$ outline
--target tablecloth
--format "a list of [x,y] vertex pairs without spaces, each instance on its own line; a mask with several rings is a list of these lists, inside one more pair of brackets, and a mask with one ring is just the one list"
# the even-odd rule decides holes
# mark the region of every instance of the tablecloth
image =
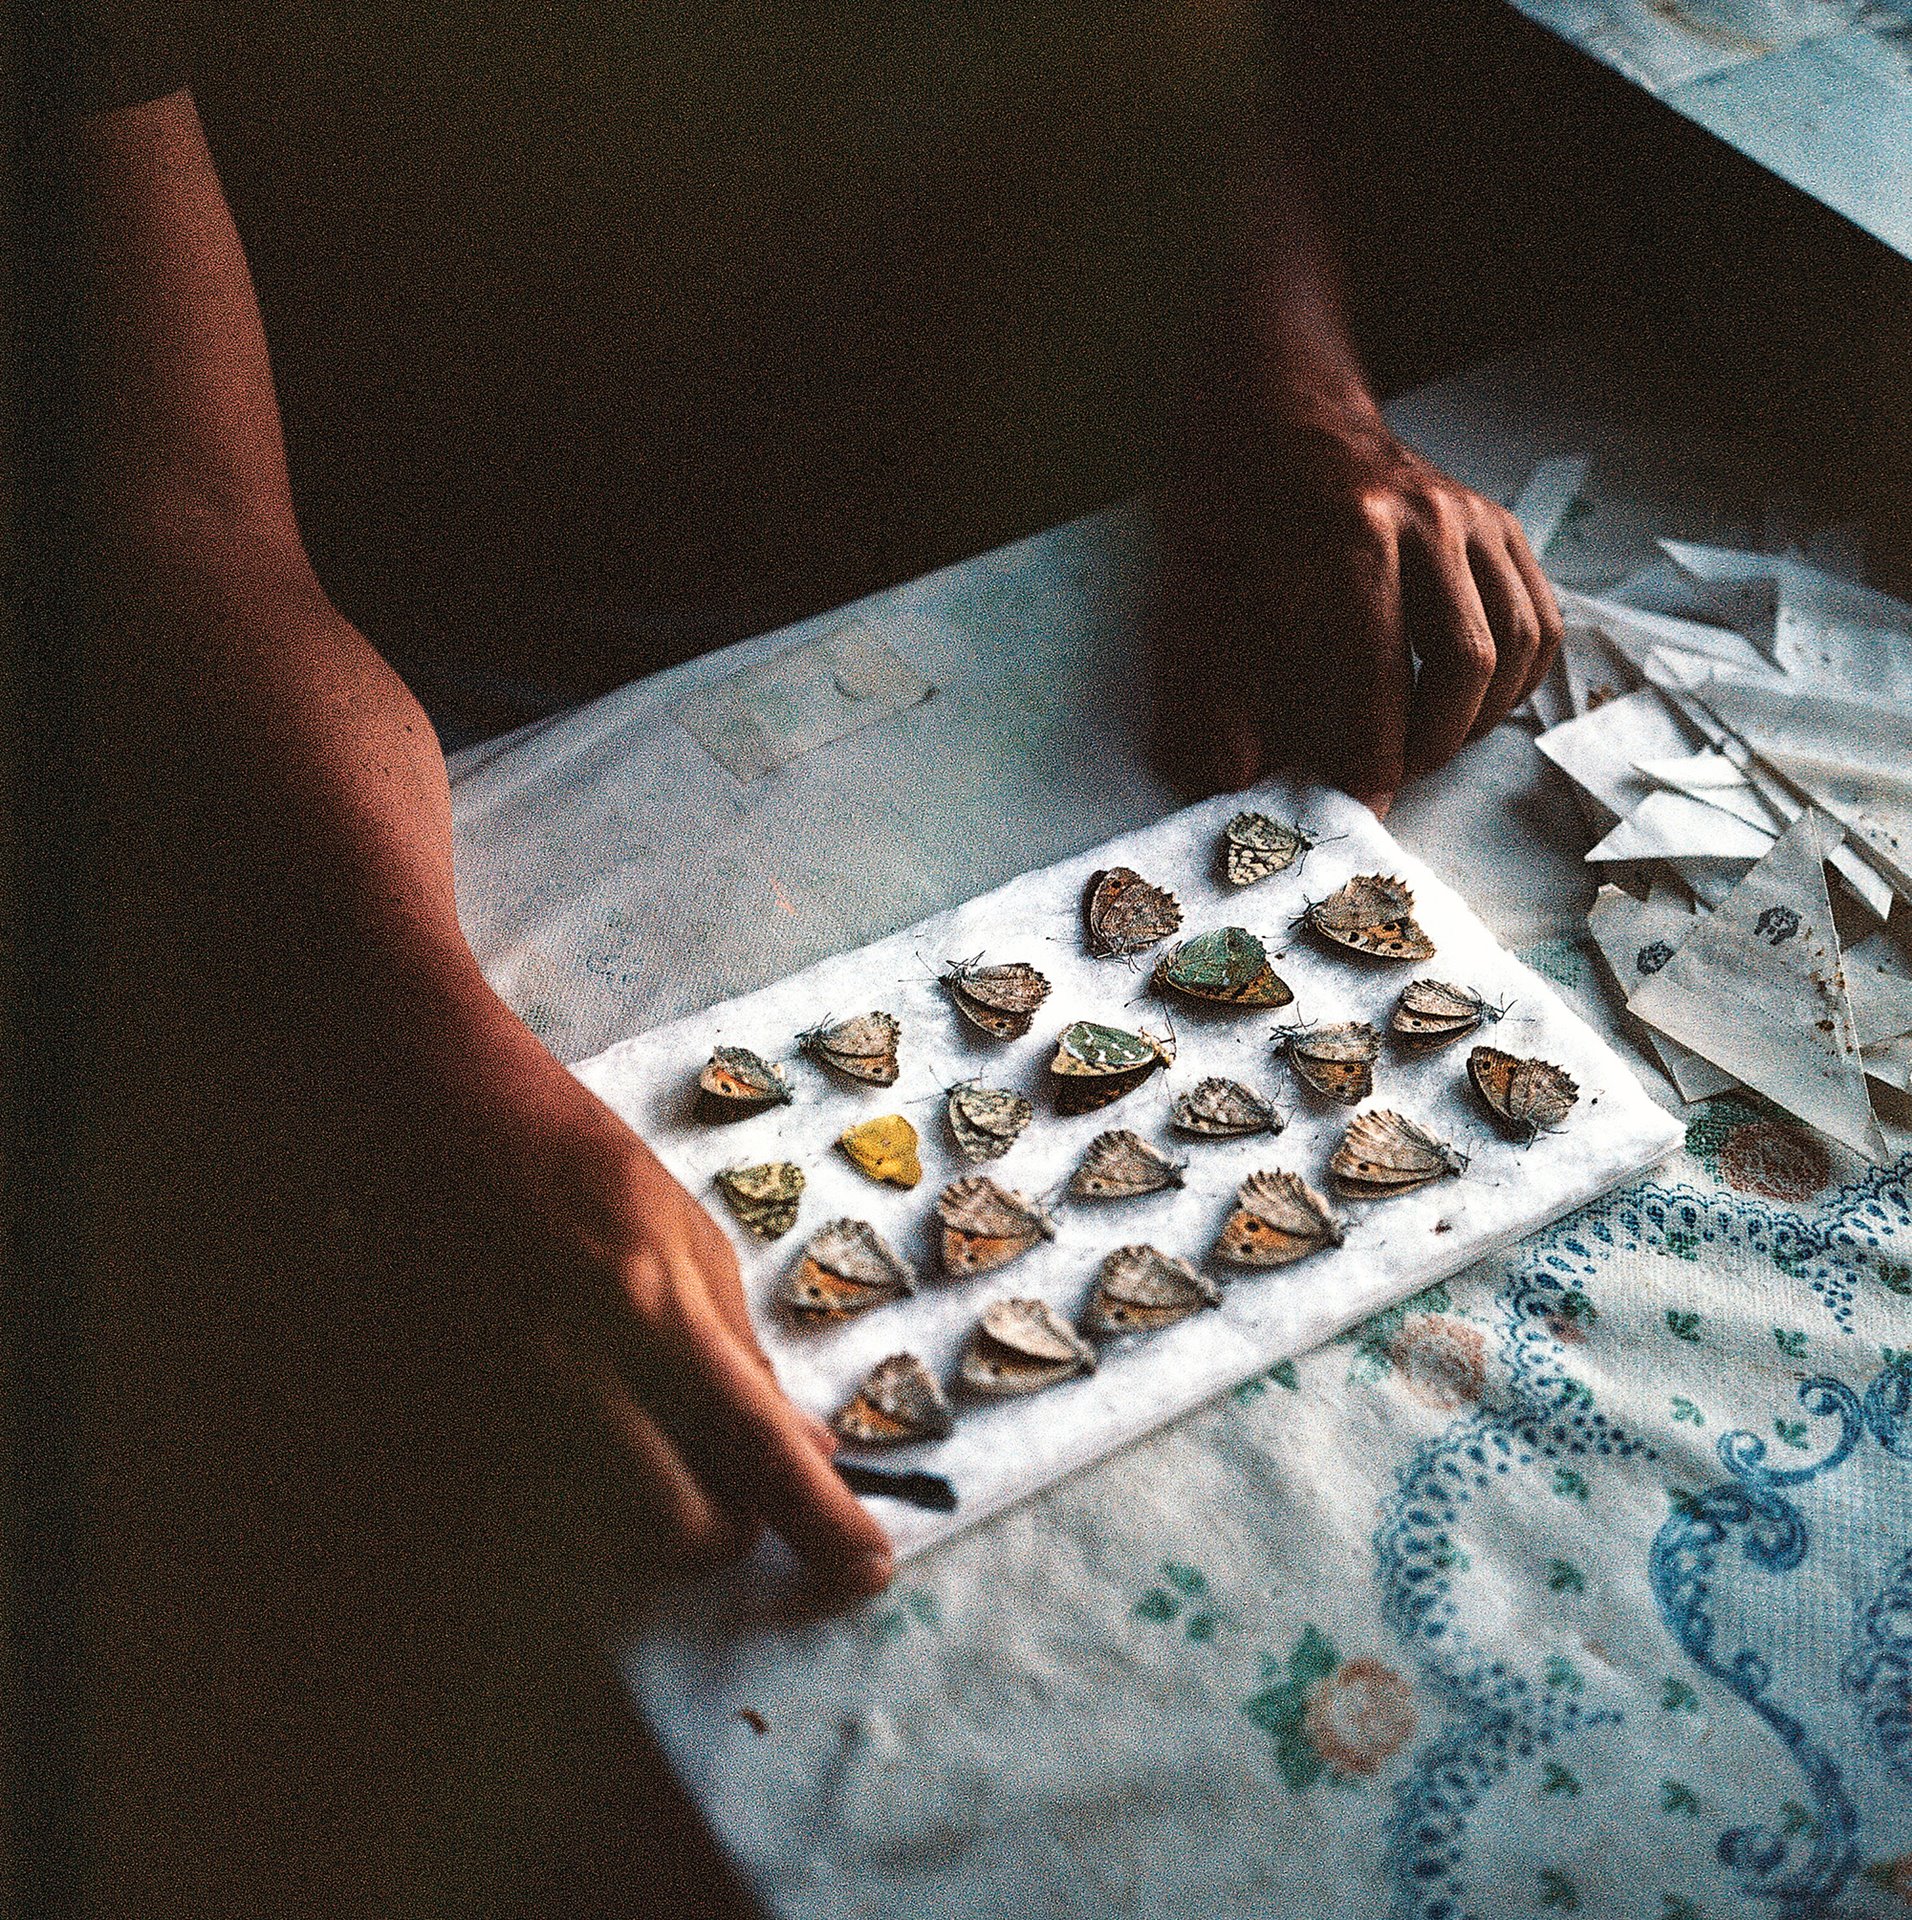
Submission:
[[[627,1652],[626,1674],[673,1762],[765,1906],[779,1915],[1516,1915],[1888,1915],[1912,1904],[1912,1157],[1872,1170],[1739,1096],[1689,1108],[1685,1148],[1648,1178],[1178,1423],[908,1568],[897,1588],[842,1619],[751,1638],[694,1611]],[[669,716],[686,695],[831,623],[735,649],[454,762],[461,909],[490,977],[566,1058],[789,970],[1167,809],[1140,763],[1128,653],[1138,528],[1121,516],[1062,529],[855,609],[938,687],[932,698],[748,783],[721,767]],[[1395,424],[1464,479],[1507,499],[1537,457],[1589,452],[1594,475],[1547,560],[1569,584],[1597,587],[1650,557],[1650,532],[1757,543],[1765,531],[1725,449],[1671,448],[1626,417],[1606,373],[1571,343],[1410,396]],[[1402,801],[1390,823],[1533,964],[1628,1046],[1584,935],[1583,824],[1522,733],[1507,726]]]

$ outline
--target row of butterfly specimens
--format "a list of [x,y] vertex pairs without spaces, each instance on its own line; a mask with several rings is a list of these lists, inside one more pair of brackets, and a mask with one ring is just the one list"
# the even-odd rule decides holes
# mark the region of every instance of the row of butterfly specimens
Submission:
[[[983,1310],[963,1347],[951,1387],[984,1400],[1034,1392],[1096,1369],[1098,1342],[1162,1329],[1222,1303],[1223,1288],[1190,1260],[1142,1243],[1107,1252],[1073,1324],[1040,1298],[999,1298]],[[865,1219],[840,1218],[811,1233],[777,1289],[778,1306],[800,1325],[848,1321],[918,1292],[918,1271]],[[1210,1252],[1221,1269],[1273,1270],[1342,1244],[1346,1225],[1329,1200],[1297,1173],[1270,1167],[1248,1174]],[[1000,1269],[1056,1235],[1050,1206],[979,1173],[947,1183],[934,1202],[935,1241],[945,1276],[960,1281]],[[1294,999],[1257,934],[1229,925],[1180,941],[1156,959],[1149,981],[1159,994],[1216,1014],[1279,1010]],[[1467,1157],[1408,1116],[1384,1110],[1357,1115],[1328,1162],[1328,1183],[1345,1200],[1381,1200],[1463,1172]],[[1175,1060],[1174,1038],[1078,1019],[1062,1029],[1047,1068],[1048,1092],[1058,1115],[1089,1114],[1125,1097]],[[937,1441],[954,1430],[952,1395],[915,1353],[893,1353],[872,1368],[832,1422],[842,1438],[864,1446]],[[1369,962],[1418,962],[1434,954],[1401,881],[1363,874],[1305,910],[1302,919],[1331,955]],[[1096,875],[1085,901],[1086,945],[1092,957],[1133,962],[1181,930],[1176,896],[1123,867]],[[1278,1028],[1274,1046],[1308,1094],[1351,1107],[1370,1096],[1383,1040],[1370,1023]],[[968,1030],[1007,1043],[1027,1036],[1051,988],[1031,962],[949,962],[940,983]],[[1478,1045],[1469,1057],[1468,1082],[1504,1131],[1526,1138],[1565,1117],[1576,1089],[1559,1069]],[[1069,1201],[1113,1204],[1181,1187],[1187,1163],[1128,1127],[1095,1136],[1061,1190]],[[871,1011],[799,1035],[800,1050],[844,1083],[876,1089],[896,1084],[902,1025],[887,1011]],[[1209,1075],[1171,1100],[1170,1128],[1193,1143],[1279,1135],[1287,1120],[1271,1101],[1240,1081]],[[1477,1030],[1500,1012],[1469,988],[1417,977],[1403,987],[1388,1024],[1404,1053],[1427,1055]],[[975,1164],[1002,1158],[1037,1119],[1026,1095],[969,1078],[946,1090],[943,1115],[961,1157]],[[746,1048],[717,1047],[698,1078],[698,1112],[709,1121],[740,1118],[793,1100],[786,1070]],[[766,1242],[795,1227],[806,1178],[786,1160],[723,1168],[715,1185],[744,1228]],[[923,1178],[917,1132],[905,1114],[884,1114],[846,1127],[833,1144],[868,1179],[910,1189]],[[1291,867],[1315,843],[1302,829],[1244,813],[1224,829],[1219,861],[1231,886],[1244,887]]]

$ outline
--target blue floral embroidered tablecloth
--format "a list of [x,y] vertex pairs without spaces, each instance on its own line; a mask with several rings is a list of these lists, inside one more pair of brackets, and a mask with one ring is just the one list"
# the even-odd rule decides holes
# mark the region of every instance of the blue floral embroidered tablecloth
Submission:
[[[905,1569],[895,1590],[845,1619],[755,1638],[691,1613],[628,1655],[628,1677],[681,1776],[767,1906],[785,1920],[1032,1915],[1455,1920],[1574,1913],[1635,1920],[1912,1913],[1912,1158],[1871,1169],[1740,1097],[1690,1108],[1685,1150],[1624,1191],[1233,1394]],[[937,680],[938,697],[894,720],[927,774],[905,794],[871,784],[887,745],[874,728],[746,790],[676,735],[671,675],[453,765],[463,906],[487,973],[566,1058],[864,939],[1169,806],[1147,783],[1127,722],[1123,535],[1086,522],[868,603],[860,614]],[[1569,447],[1595,455],[1594,481],[1548,561],[1570,583],[1595,586],[1651,556],[1650,533],[1758,540],[1708,495],[1708,478],[1614,420],[1605,386],[1570,354],[1491,368],[1412,398],[1396,423],[1469,482],[1507,499],[1534,459]],[[1390,824],[1622,1044],[1585,943],[1581,823],[1524,738],[1506,727],[1400,804]],[[708,807],[712,831],[690,845],[669,824],[690,803]],[[706,928],[698,902],[715,888],[739,909]]]

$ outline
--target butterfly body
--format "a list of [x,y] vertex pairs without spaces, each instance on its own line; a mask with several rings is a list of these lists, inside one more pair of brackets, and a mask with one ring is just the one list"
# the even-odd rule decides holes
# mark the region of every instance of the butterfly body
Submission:
[[943,1388],[916,1354],[900,1353],[888,1356],[869,1371],[848,1403],[830,1420],[831,1429],[842,1439],[860,1446],[897,1446],[946,1438],[953,1429],[953,1413]]
[[1093,1022],[1077,1021],[1063,1031],[1050,1067],[1058,1110],[1068,1115],[1095,1110],[1127,1094],[1174,1058],[1172,1045],[1147,1034],[1134,1034]]
[[1041,1240],[1054,1238],[1055,1228],[1045,1210],[1022,1194],[1002,1187],[985,1174],[956,1179],[944,1187],[936,1201],[944,1269],[953,1276],[972,1276],[995,1269],[1022,1255]]
[[975,1082],[964,1082],[951,1089],[947,1097],[946,1116],[952,1133],[963,1156],[974,1163],[1005,1155],[1033,1120],[1033,1106],[1024,1096],[1005,1089],[990,1088]]
[[1176,946],[1157,963],[1152,977],[1158,990],[1171,990],[1203,1004],[1259,1009],[1278,1008],[1291,1002],[1294,994],[1272,969],[1264,943],[1254,934],[1238,927],[1226,927],[1206,932]]
[[1242,812],[1229,822],[1223,833],[1223,869],[1228,883],[1236,887],[1245,887],[1284,870],[1314,847],[1316,841],[1298,826],[1285,825],[1262,813]]
[[843,1320],[916,1292],[916,1273],[866,1221],[839,1218],[818,1229],[806,1243],[794,1267],[778,1290],[777,1299],[800,1321],[819,1322]]
[[973,1392],[993,1398],[1037,1392],[1076,1375],[1096,1371],[1095,1350],[1046,1303],[1035,1299],[1006,1299],[993,1302],[982,1315],[960,1363],[959,1378]]
[[792,1097],[783,1069],[748,1049],[718,1045],[699,1075],[697,1105],[699,1118],[720,1123],[748,1117],[775,1105],[790,1103]]
[[758,1239],[773,1239],[788,1231],[795,1223],[806,1179],[801,1168],[787,1161],[722,1169],[715,1177],[716,1186],[742,1225]]
[[818,1026],[799,1037],[801,1051],[833,1071],[861,1083],[878,1086],[892,1086],[899,1076],[898,1049],[901,1031],[899,1022],[888,1012],[872,1011],[840,1023]]
[[958,1012],[976,1028],[999,1040],[1012,1040],[1028,1034],[1035,1013],[1050,992],[1050,983],[1036,968],[1021,962],[984,966],[968,962],[952,964],[940,978]]
[[908,1189],[920,1183],[922,1176],[916,1129],[904,1115],[891,1114],[856,1123],[838,1136],[836,1144],[854,1166],[870,1179]]
[[1159,1330],[1221,1303],[1222,1289],[1184,1260],[1170,1257],[1145,1244],[1116,1248],[1101,1262],[1097,1283],[1084,1312],[1084,1328],[1090,1335],[1105,1336]]
[[1539,1133],[1561,1123],[1578,1099],[1578,1084],[1560,1068],[1542,1060],[1520,1057],[1489,1046],[1476,1046],[1466,1061],[1470,1082],[1494,1119],[1513,1137],[1531,1142]]
[[1291,1069],[1308,1086],[1325,1097],[1345,1105],[1356,1105],[1373,1091],[1373,1066],[1380,1049],[1380,1034],[1367,1022],[1349,1022],[1318,1027],[1289,1029],[1278,1038],[1277,1046],[1286,1053]]
[[1315,934],[1338,948],[1370,958],[1394,961],[1424,960],[1432,957],[1436,947],[1413,917],[1414,897],[1405,883],[1392,876],[1360,874],[1325,899],[1308,907],[1303,917]]
[[1090,882],[1085,907],[1089,951],[1099,959],[1137,954],[1167,938],[1180,927],[1182,915],[1179,903],[1171,892],[1154,885],[1130,868],[1118,867],[1096,874]]
[[1080,1199],[1110,1199],[1125,1198],[1182,1186],[1183,1167],[1129,1129],[1101,1133],[1091,1142],[1069,1184],[1068,1193]]
[[1217,1260],[1254,1269],[1285,1266],[1343,1242],[1345,1228],[1325,1199],[1296,1174],[1266,1169],[1249,1176],[1238,1189],[1236,1210],[1227,1219],[1214,1249]]
[[1404,1049],[1417,1055],[1431,1052],[1477,1030],[1485,1022],[1499,1020],[1502,1010],[1466,988],[1430,979],[1414,979],[1405,986],[1390,1019],[1390,1029]]
[[1458,1175],[1466,1169],[1467,1157],[1407,1117],[1387,1110],[1374,1110],[1356,1117],[1329,1162],[1336,1190],[1351,1199],[1382,1199],[1411,1192],[1440,1178]]

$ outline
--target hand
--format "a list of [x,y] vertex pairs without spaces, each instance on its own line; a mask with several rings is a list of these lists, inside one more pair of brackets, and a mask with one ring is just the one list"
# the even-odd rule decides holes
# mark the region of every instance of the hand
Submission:
[[1164,493],[1151,636],[1156,757],[1176,784],[1201,792],[1242,786],[1277,770],[1337,785],[1384,815],[1403,782],[1436,768],[1493,727],[1539,683],[1562,637],[1553,595],[1513,515],[1452,480],[1395,438],[1370,406],[1284,411],[1232,395],[1199,408],[1188,451]]
[[564,1071],[500,1005],[476,1009],[483,1043],[451,1065],[453,1107],[469,1116],[439,1164],[450,1201],[472,1207],[522,1264],[504,1298],[536,1340],[557,1387],[581,1392],[626,1456],[633,1505],[645,1514],[655,1549],[670,1561],[708,1565],[745,1551],[766,1524],[804,1560],[817,1594],[841,1600],[877,1590],[890,1578],[890,1542],[830,1467],[836,1442],[826,1426],[785,1399],[753,1330],[732,1245],[717,1224],[629,1129]]

